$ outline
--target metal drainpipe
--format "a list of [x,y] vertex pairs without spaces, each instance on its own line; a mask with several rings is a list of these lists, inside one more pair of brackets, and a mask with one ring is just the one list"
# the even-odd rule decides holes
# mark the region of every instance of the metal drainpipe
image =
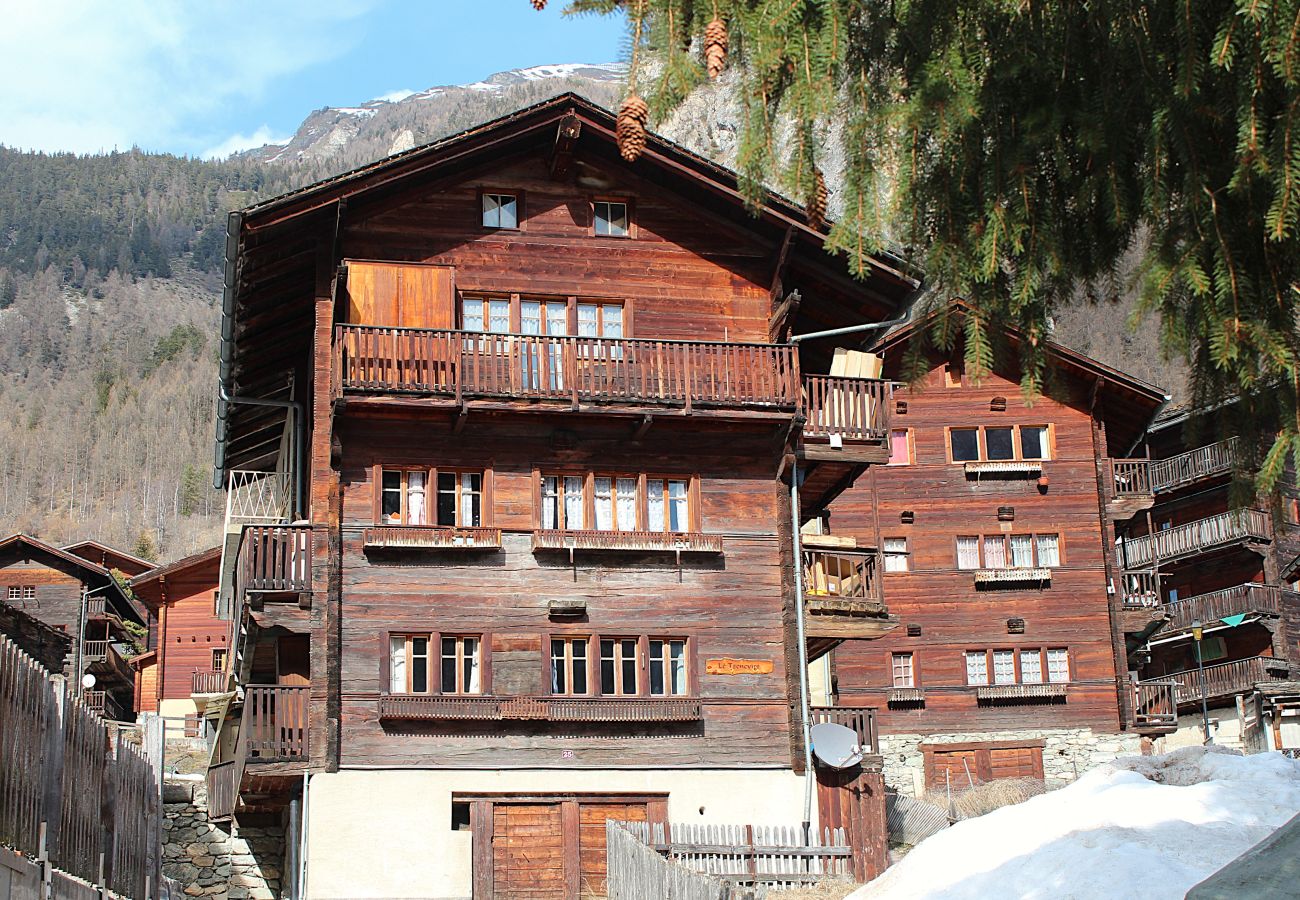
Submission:
[[309,792],[310,772],[303,772],[303,785],[302,806],[300,826],[296,900],[303,900],[306,896],[306,888],[308,837]]
[[803,818],[803,827],[805,844],[810,840],[810,834],[814,773],[812,757],[808,672],[804,603],[802,581],[802,562],[799,499],[799,471],[797,457],[793,464],[791,482],[791,512],[793,541],[795,598],[798,646],[800,698],[805,772],[805,792]]
[[218,382],[219,399],[226,403],[283,408],[290,410],[294,420],[294,470],[293,477],[294,519],[303,516],[304,510],[301,501],[301,481],[304,463],[305,442],[304,437],[305,422],[303,409],[305,405],[300,401],[287,401],[229,395],[224,384]]

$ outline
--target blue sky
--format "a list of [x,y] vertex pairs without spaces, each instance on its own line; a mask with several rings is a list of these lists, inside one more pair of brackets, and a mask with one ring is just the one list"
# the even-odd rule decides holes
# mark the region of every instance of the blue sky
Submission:
[[287,138],[311,110],[325,106],[347,106],[389,94],[474,81],[498,71],[550,63],[615,61],[620,55],[624,27],[620,18],[560,16],[566,0],[552,0],[542,13],[526,0],[194,0],[7,0],[0,38],[0,144],[27,149],[89,153],[132,147],[192,155],[214,155]]

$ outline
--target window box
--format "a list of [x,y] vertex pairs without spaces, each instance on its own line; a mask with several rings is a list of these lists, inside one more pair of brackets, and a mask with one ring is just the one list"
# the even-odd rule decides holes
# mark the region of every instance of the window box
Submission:
[[441,526],[378,526],[365,529],[363,539],[365,548],[400,549],[501,550],[501,531],[497,528],[484,528]]
[[667,552],[722,553],[722,539],[720,535],[686,532],[607,531],[578,530],[538,529],[533,532],[533,551],[554,551],[583,550],[621,552]]
[[890,690],[888,697],[888,703],[896,705],[917,704],[924,704],[925,700],[924,688],[914,687],[895,687]]
[[1043,461],[1036,459],[1030,460],[988,460],[968,461],[964,462],[964,469],[966,474],[980,476],[990,475],[994,476],[1007,475],[1036,475],[1041,474],[1043,467]]
[[379,720],[498,720],[502,718],[501,707],[502,702],[499,698],[484,696],[454,696],[411,694],[387,694],[381,696],[379,702]]
[[976,688],[977,699],[981,702],[1012,704],[1017,703],[1030,703],[1062,699],[1066,697],[1067,687],[1066,683],[1040,683],[1036,684],[1014,684],[982,686]]
[[1021,583],[1026,582],[1046,583],[1051,581],[1051,569],[1043,567],[1033,568],[1004,568],[982,569],[976,570],[974,574],[974,580],[976,584]]
[[549,720],[557,722],[641,722],[696,721],[702,719],[702,706],[698,699],[678,698],[652,699],[557,698],[547,700]]

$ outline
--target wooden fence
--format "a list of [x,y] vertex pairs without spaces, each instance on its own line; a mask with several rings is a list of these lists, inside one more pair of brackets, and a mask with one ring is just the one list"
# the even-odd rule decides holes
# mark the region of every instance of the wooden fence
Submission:
[[154,897],[159,875],[160,800],[154,766],[116,729],[109,729],[58,676],[53,677],[5,637],[0,636],[0,843],[130,898]]
[[764,887],[742,888],[716,877],[697,872],[680,863],[667,859],[651,848],[643,837],[634,834],[623,824],[610,819],[606,821],[607,874],[606,890],[609,900],[645,900],[649,898],[670,898],[676,900],[764,900],[768,893]]
[[714,825],[697,824],[632,822],[618,824],[629,834],[665,858],[690,870],[735,885],[785,887],[811,884],[829,880],[853,880],[852,851],[843,828],[815,830],[807,842],[802,839],[800,828],[792,826]]

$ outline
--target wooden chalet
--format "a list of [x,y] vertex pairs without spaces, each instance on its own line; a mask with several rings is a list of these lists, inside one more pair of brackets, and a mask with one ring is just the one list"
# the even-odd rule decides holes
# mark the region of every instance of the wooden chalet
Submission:
[[[209,797],[217,816],[275,814],[299,800],[304,771],[310,773],[307,870],[310,895],[537,897],[603,896],[605,819],[795,824],[803,818],[803,752],[795,533],[887,451],[893,384],[833,369],[834,341],[790,342],[790,336],[887,320],[904,308],[918,283],[897,261],[882,258],[857,282],[797,207],[773,195],[752,215],[732,173],[653,135],[635,165],[619,158],[612,113],[568,94],[231,216],[217,426],[217,483],[229,492],[220,604],[232,620],[234,691],[209,770]],[[883,832],[859,824],[884,820],[878,758],[870,755],[862,774],[823,784],[822,824],[853,819],[860,874],[883,865]],[[805,651],[815,657],[845,639],[878,637],[896,623],[879,596],[849,595],[841,605],[822,600]],[[854,725],[869,753],[875,750],[871,709],[817,712]]]
[[[1121,616],[1107,587],[1118,579],[1109,527],[1109,456],[1126,456],[1166,398],[1164,392],[1063,347],[1050,344],[1047,391],[1031,405],[1022,396],[1017,370],[1001,366],[976,385],[963,371],[960,346],[953,355],[928,351],[928,374],[893,395],[889,464],[872,468],[830,505],[823,530],[831,535],[804,539],[880,549],[883,598],[901,625],[877,641],[847,641],[835,649],[820,680],[830,698],[841,704],[874,707],[883,753],[906,762],[886,770],[891,785],[908,794],[1002,777],[1068,778],[1090,766],[1097,744],[1136,746],[1136,736],[1123,737],[1130,711],[1127,667],[1115,644]],[[884,357],[885,377],[898,377],[911,342],[940,315],[963,316],[966,308],[959,302],[892,333],[873,348]],[[827,547],[828,565],[854,551]],[[1018,353],[1018,334],[1008,333],[1009,357]]]
[[[128,662],[138,653],[137,638],[127,626],[143,627],[146,619],[109,570],[85,558],[23,534],[15,534],[0,540],[0,599],[9,606],[69,635],[69,651],[60,669],[82,693],[90,707],[108,718],[132,721],[134,674]],[[81,683],[86,673],[95,676],[95,685],[85,689]]]
[[164,718],[169,736],[197,736],[202,733],[201,720],[210,700],[218,700],[229,693],[230,620],[218,617],[217,603],[221,546],[136,574],[129,586],[149,611],[150,637],[148,652],[132,661],[136,672],[135,711],[156,713]]
[[92,540],[86,540],[61,548],[65,551],[94,563],[105,569],[118,571],[129,577],[134,577],[154,568],[154,563],[133,555]]
[[1300,589],[1293,563],[1300,548],[1300,499],[1293,471],[1289,470],[1273,496],[1258,496],[1245,505],[1236,501],[1231,490],[1242,450],[1239,439],[1208,441],[1197,436],[1216,432],[1221,409],[1200,413],[1181,409],[1161,418],[1132,460],[1116,461],[1116,487],[1128,496],[1129,514],[1115,522],[1121,572],[1120,601],[1145,627],[1128,632],[1128,662],[1141,700],[1151,704],[1159,698],[1161,717],[1153,720],[1163,748],[1203,742],[1207,723],[1212,741],[1248,751],[1283,749],[1300,751],[1300,709],[1293,679],[1300,671]]

